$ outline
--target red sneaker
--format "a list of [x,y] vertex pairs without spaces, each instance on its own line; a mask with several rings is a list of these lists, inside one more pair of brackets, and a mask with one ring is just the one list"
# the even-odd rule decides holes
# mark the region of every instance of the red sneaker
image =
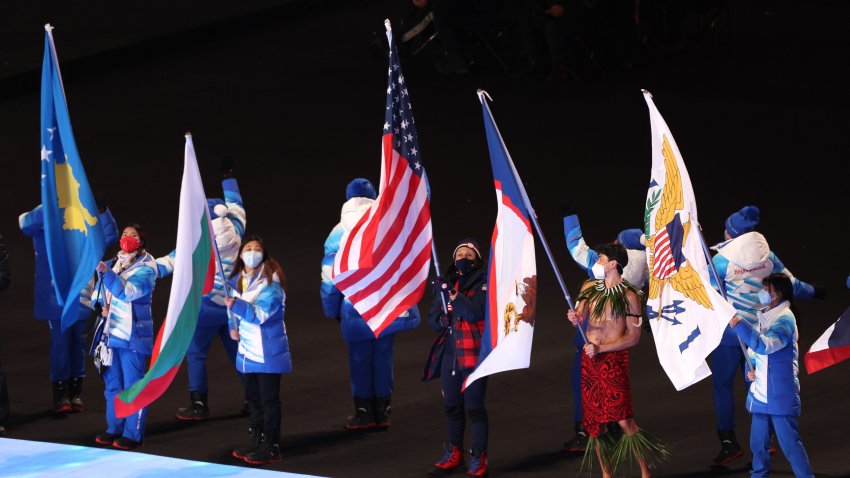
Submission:
[[444,476],[452,473],[464,466],[463,457],[463,453],[459,447],[447,443],[444,447],[445,448],[445,452],[441,459],[434,464],[428,472],[428,476]]

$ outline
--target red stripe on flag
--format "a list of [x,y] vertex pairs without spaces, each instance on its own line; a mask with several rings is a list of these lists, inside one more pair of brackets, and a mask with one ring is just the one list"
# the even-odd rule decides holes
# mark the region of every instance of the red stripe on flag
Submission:
[[842,361],[850,358],[850,346],[841,346],[839,347],[833,347],[814,352],[809,352],[805,354],[804,359],[807,373],[811,374]]
[[347,272],[349,269],[348,264],[352,246],[355,241],[350,238],[353,238],[360,234],[360,229],[369,220],[371,213],[371,209],[367,209],[353,228],[349,231],[348,240],[343,243],[342,245],[340,265],[340,273]]
[[[490,267],[488,271],[488,288],[487,292],[490,308],[489,322],[491,343],[492,348],[495,348],[498,342],[498,322],[499,318],[498,303],[498,293],[496,269],[498,254],[492,254],[490,261]],[[499,234],[498,226],[498,222],[494,225],[494,230],[491,239],[491,251],[496,251],[496,245]]]
[[151,364],[155,363],[159,355],[165,327],[164,324],[167,323],[167,317],[162,322],[163,326],[159,328],[155,342],[153,346],[152,354],[151,358],[150,363]]
[[[210,254],[210,259],[208,265],[206,274],[202,291],[202,295],[206,294],[213,290],[215,281],[215,277],[217,272],[216,259],[215,249],[213,245]],[[224,281],[227,279],[222,276],[222,280]]]
[[[114,399],[114,408],[116,417],[121,418],[125,418],[137,412],[151,403],[163,394],[172,382],[175,375],[180,367],[180,363],[170,369],[161,376],[150,380],[147,385],[136,397],[131,404],[122,401],[117,394]],[[151,363],[154,363],[156,357],[152,357]],[[155,355],[158,349],[154,349]]]

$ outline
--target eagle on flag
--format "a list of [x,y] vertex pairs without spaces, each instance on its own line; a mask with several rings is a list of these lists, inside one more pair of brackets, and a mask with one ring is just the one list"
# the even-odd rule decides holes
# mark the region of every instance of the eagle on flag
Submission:
[[[664,134],[662,149],[666,174],[666,181],[662,190],[654,193],[648,201],[645,216],[645,232],[647,243],[650,278],[648,298],[654,299],[660,296],[668,284],[675,290],[710,310],[714,310],[713,305],[697,272],[684,255],[682,245],[686,242],[692,223],[687,212],[678,212],[684,209],[685,203],[681,176],[675,156],[666,136]],[[660,198],[660,202],[655,219],[655,235],[650,234],[650,216]],[[656,318],[661,319],[661,314]]]

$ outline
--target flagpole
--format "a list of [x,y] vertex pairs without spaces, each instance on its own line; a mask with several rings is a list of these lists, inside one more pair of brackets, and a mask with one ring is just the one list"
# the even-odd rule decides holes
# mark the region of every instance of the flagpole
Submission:
[[[436,251],[435,243],[432,235],[432,258],[436,274],[439,279],[441,276],[440,269]],[[445,292],[441,288],[440,295],[444,312],[448,315],[448,310],[446,301]]]
[[[721,286],[719,276],[708,249],[706,242],[702,233],[701,225],[698,224],[697,230],[700,240],[702,248],[717,285],[717,289],[720,293],[724,300],[727,300],[725,288]],[[746,347],[740,337],[739,338],[736,333],[736,337],[744,355],[748,370],[749,372],[754,372],[754,368],[749,358]],[[727,324],[730,328],[732,326]]]
[[[509,154],[507,154],[507,159],[510,166],[516,182],[521,191],[522,199],[525,206],[529,210],[529,215],[541,242],[552,266],[570,310],[575,310],[573,302],[560,272],[555,261],[546,239],[539,224],[535,211],[531,204],[514,164]],[[487,103],[484,99],[485,97],[492,101],[492,97],[485,91],[481,89],[476,91],[479,99],[487,110],[488,113],[492,119],[492,114]],[[586,345],[589,343],[586,335],[580,324],[577,327]],[[506,152],[506,148],[499,133],[499,138]]]
[[54,40],[52,34],[54,27],[47,23],[44,27],[48,37],[51,50],[54,61],[54,65],[56,69],[63,95],[63,99],[67,106],[67,97],[65,96],[64,83],[59,66],[58,56],[56,51],[55,46]]

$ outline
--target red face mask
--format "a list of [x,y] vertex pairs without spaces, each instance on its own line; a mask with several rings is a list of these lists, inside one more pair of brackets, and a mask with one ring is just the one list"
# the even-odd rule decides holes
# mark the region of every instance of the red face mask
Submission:
[[121,249],[127,253],[131,253],[137,250],[140,246],[140,242],[137,238],[130,236],[125,236],[120,239],[119,244]]

